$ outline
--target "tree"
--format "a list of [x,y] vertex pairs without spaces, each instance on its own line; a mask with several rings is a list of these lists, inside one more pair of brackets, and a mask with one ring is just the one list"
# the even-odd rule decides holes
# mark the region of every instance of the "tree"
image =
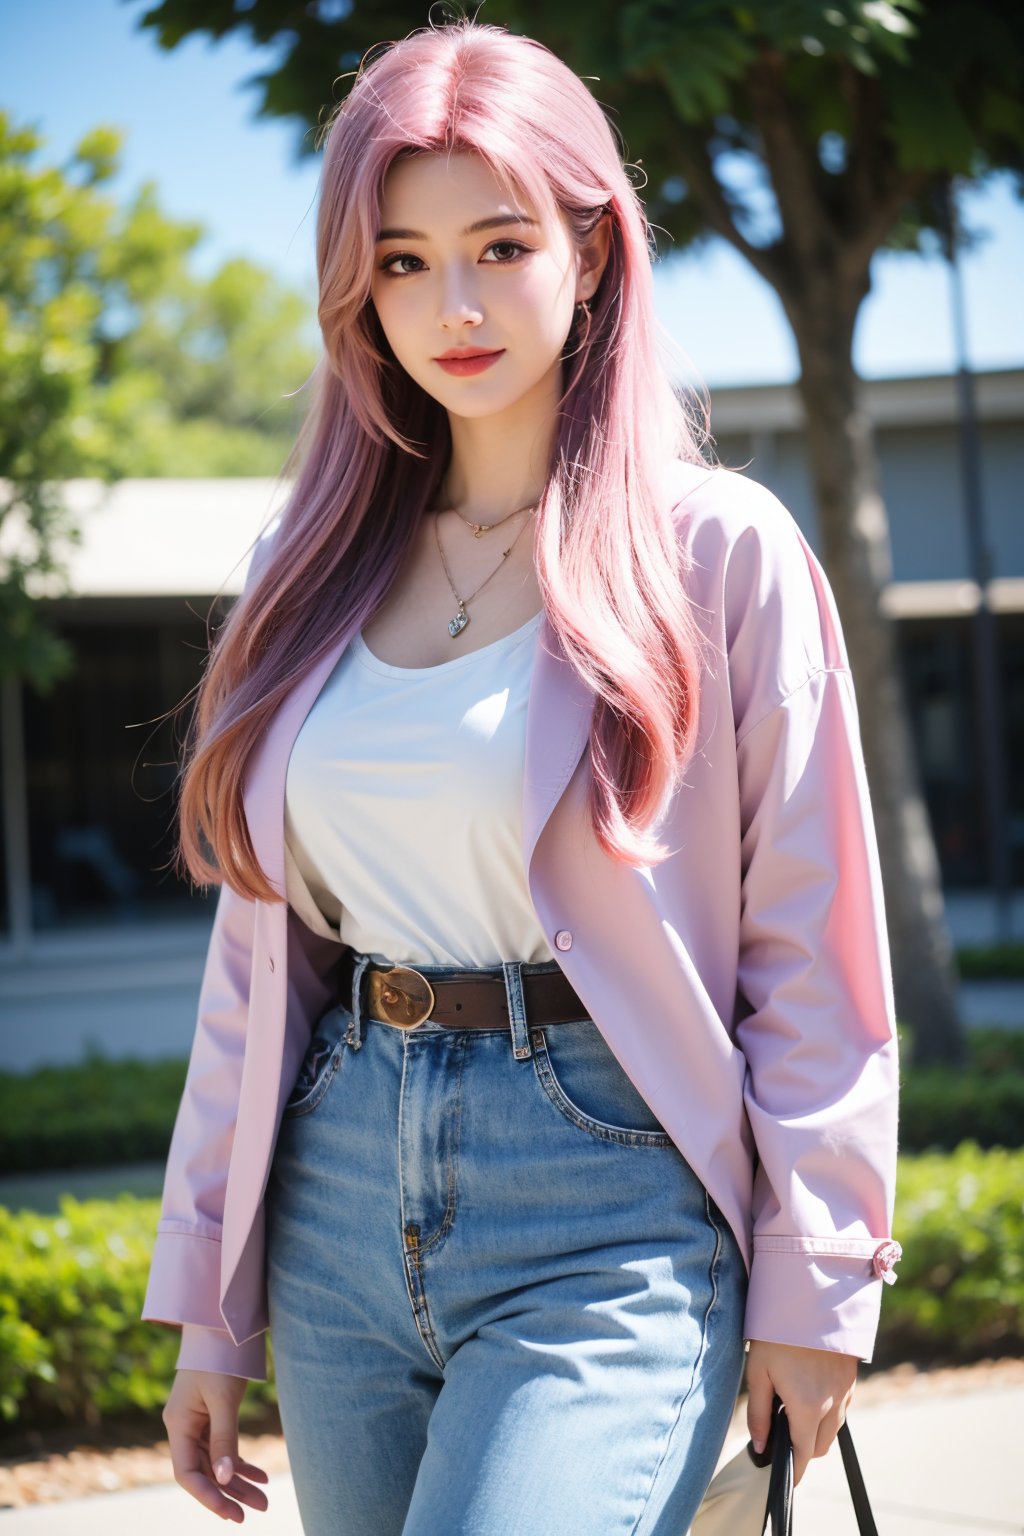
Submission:
[[[989,0],[746,0],[588,0],[549,5],[534,0],[507,0],[480,18],[536,37],[588,78],[648,176],[644,194],[650,219],[667,231],[677,250],[712,235],[727,239],[777,292],[796,339],[809,454],[827,567],[841,613],[861,708],[865,752],[879,837],[898,1009],[914,1030],[915,1060],[963,1060],[951,944],[944,922],[938,862],[915,762],[892,627],[878,601],[891,570],[889,531],[871,436],[851,355],[855,324],[870,283],[871,258],[881,249],[922,250],[936,225],[935,186],[943,177],[979,178],[998,168],[1022,174],[1024,115],[1019,89],[1024,48],[1024,11]],[[169,49],[196,30],[220,37],[235,29],[280,49],[277,67],[250,80],[264,89],[258,116],[296,116],[305,126],[322,120],[328,81],[356,67],[369,46],[427,24],[426,6],[376,3],[294,6],[290,0],[263,0],[240,11],[231,0],[162,0],[139,19]],[[299,153],[314,151],[306,134]]]
[[205,283],[187,273],[185,259],[204,233],[200,224],[175,224],[160,212],[153,183],[146,183],[122,212],[98,189],[116,173],[121,137],[114,129],[99,127],[82,138],[64,167],[33,165],[43,138],[0,111],[0,678],[26,680],[43,692],[74,667],[71,649],[41,616],[36,598],[66,591],[66,554],[81,535],[63,500],[62,481],[89,476],[111,483],[126,475],[277,474],[297,430],[300,401],[279,403],[283,379],[298,386],[314,365],[315,355],[298,337],[310,306],[248,261],[229,261]]

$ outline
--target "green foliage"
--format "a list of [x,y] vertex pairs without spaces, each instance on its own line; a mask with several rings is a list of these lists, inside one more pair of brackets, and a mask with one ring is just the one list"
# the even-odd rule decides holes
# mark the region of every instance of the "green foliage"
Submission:
[[0,505],[0,674],[24,677],[43,693],[74,666],[70,648],[46,625],[36,599],[68,592],[68,560],[80,535],[64,504],[60,483],[80,477],[113,482],[124,476],[277,475],[295,437],[302,409],[301,386],[313,368],[315,353],[299,336],[313,308],[248,261],[229,261],[207,282],[191,277],[184,262],[203,234],[200,224],[175,224],[160,211],[153,183],[146,183],[122,210],[100,190],[117,172],[121,135],[103,126],[85,135],[63,167],[35,164],[43,139],[0,110],[0,479],[8,484]]
[[902,1151],[951,1150],[968,1139],[983,1147],[1018,1147],[1024,1144],[1024,1032],[994,1027],[970,1029],[965,1036],[968,1056],[965,1068],[951,1069],[942,1065],[918,1066],[913,1063],[913,1037],[901,1027],[898,1031],[901,1069],[899,1124],[899,1142]]
[[[689,0],[595,0],[552,7],[533,0],[508,0],[495,12],[453,2],[434,9],[429,19],[436,26],[465,14],[531,36],[551,48],[589,82],[650,178],[643,194],[651,217],[678,247],[711,232],[735,239],[735,228],[746,229],[767,192],[803,185],[813,193],[809,206],[781,206],[782,229],[811,212],[848,239],[863,234],[865,259],[884,242],[909,250],[937,223],[930,181],[938,173],[978,177],[1000,167],[1020,174],[1024,163],[1024,10],[992,0]],[[298,11],[288,0],[261,0],[258,7],[239,9],[232,0],[211,0],[198,10],[192,0],[146,0],[139,27],[152,30],[164,48],[173,48],[197,31],[219,37],[235,32],[276,47],[278,62],[254,81],[262,90],[258,116],[289,116],[312,128],[347,90],[364,52],[382,39],[403,37],[429,20],[422,4],[356,4],[328,20],[313,6]],[[725,188],[717,174],[727,153],[744,155],[762,174],[748,178],[749,194]],[[317,153],[318,136],[304,131],[295,145],[300,156]],[[826,170],[820,144],[826,133],[836,136],[832,154]],[[784,261],[760,269],[770,281],[782,281]],[[732,231],[722,214],[727,208],[736,216]]]
[[922,9],[918,0],[873,4],[866,0],[837,0],[825,6],[812,0],[782,0],[778,3],[738,5],[717,0],[691,0],[667,6],[663,0],[634,0],[621,11],[624,68],[630,75],[658,74],[664,79],[676,111],[685,122],[701,124],[731,110],[736,89],[767,47],[784,56],[843,59],[862,73],[876,75],[880,59],[889,58],[904,66],[908,63],[908,41],[914,34],[913,16]]
[[[176,1328],[140,1321],[160,1203],[124,1195],[113,1201],[78,1201],[64,1195],[57,1217],[0,1209],[0,1423],[18,1431],[60,1423],[93,1424],[131,1412],[158,1417],[171,1387],[179,1339]],[[904,1248],[895,1286],[885,1286],[875,1361],[882,1365],[903,1359],[969,1360],[985,1354],[1018,1353],[1024,1346],[1024,1151],[983,1151],[966,1142],[951,1156],[900,1157],[893,1233]],[[275,1402],[272,1343],[268,1338],[269,1380],[250,1384],[240,1412],[244,1427]]]
[[28,1075],[0,1073],[0,1173],[7,1174],[166,1158],[175,1116],[185,1079],[187,1062],[180,1059],[149,1061],[124,1060],[112,1061],[97,1053],[82,1063],[41,1068]]
[[[19,1429],[62,1423],[93,1424],[129,1412],[158,1417],[170,1389],[180,1337],[177,1329],[140,1321],[158,1214],[158,1203],[124,1195],[113,1201],[77,1201],[66,1195],[56,1218],[0,1208],[0,1422]],[[243,1421],[274,1396],[267,1383],[252,1383],[242,1407]]]
[[878,1362],[942,1355],[964,1359],[1005,1352],[1019,1353],[1024,1346],[1024,1151],[984,1150],[967,1141],[952,1154],[900,1158],[893,1232],[904,1248],[896,1285],[885,1288],[877,1354]]
[[[0,1175],[115,1165],[128,1162],[165,1159],[186,1074],[187,1060],[174,1058],[152,1061],[108,1058],[96,1051],[82,1063],[42,1068],[28,1074],[0,1073]],[[1024,1140],[1024,1032],[993,1028],[970,1030],[967,1039],[970,1055],[966,1070],[913,1066],[908,1033],[900,1029],[901,1088],[900,1105],[900,1145],[902,1151],[949,1150],[968,1138],[985,1147],[1018,1147]]]
[[952,1150],[967,1137],[984,1147],[1018,1147],[1024,1140],[1024,1073],[1019,1066],[993,1077],[975,1067],[959,1073],[939,1066],[912,1068],[902,1073],[899,1118],[899,1142],[902,1150],[923,1151],[929,1149]]
[[961,977],[967,979],[1024,979],[1024,943],[1009,943],[1000,945],[960,947],[957,952],[957,966]]

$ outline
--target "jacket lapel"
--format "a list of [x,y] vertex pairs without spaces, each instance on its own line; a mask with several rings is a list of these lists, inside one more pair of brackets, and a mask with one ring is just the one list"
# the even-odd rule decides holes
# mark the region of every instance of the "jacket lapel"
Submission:
[[284,836],[284,812],[287,766],[296,737],[310,709],[347,646],[355,628],[354,624],[347,627],[341,636],[319,660],[315,662],[285,697],[269,721],[262,742],[250,759],[243,789],[243,805],[253,847],[260,867],[282,897],[286,895]]
[[528,702],[522,812],[523,865],[529,879],[534,852],[546,824],[574,772],[589,735],[596,698],[571,663],[545,616],[540,627]]

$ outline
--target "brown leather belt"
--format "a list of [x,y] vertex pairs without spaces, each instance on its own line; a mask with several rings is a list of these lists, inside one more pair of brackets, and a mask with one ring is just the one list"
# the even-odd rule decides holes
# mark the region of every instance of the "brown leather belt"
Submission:
[[[381,965],[372,961],[363,974],[361,992],[361,1017],[380,1020],[411,1031],[428,1020],[445,1027],[477,1029],[510,1028],[510,1019],[503,969],[450,969],[426,976],[412,967]],[[548,1025],[586,1019],[591,1015],[561,970],[531,974],[525,964],[520,974],[528,1025]],[[354,1013],[353,983],[357,953],[349,946],[341,960],[338,981],[340,1001]]]

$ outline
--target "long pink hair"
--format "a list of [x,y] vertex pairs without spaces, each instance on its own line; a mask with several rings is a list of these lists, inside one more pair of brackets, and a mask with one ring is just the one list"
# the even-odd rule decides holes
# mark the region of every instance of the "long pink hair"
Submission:
[[246,764],[277,707],[348,622],[367,623],[383,600],[447,467],[451,443],[447,412],[398,366],[369,299],[383,180],[396,155],[475,150],[507,188],[524,190],[544,221],[563,213],[573,238],[582,242],[605,212],[611,213],[611,250],[587,320],[574,324],[563,352],[563,392],[546,489],[536,513],[537,573],[547,617],[570,661],[597,695],[590,743],[589,809],[596,837],[609,856],[632,863],[658,864],[670,851],[652,840],[651,826],[686,767],[697,733],[701,636],[687,599],[681,543],[659,483],[671,459],[702,460],[697,433],[657,354],[652,275],[653,237],[604,112],[578,77],[547,48],[496,26],[464,20],[413,32],[365,66],[327,123],[317,226],[318,311],[325,350],[312,377],[312,402],[281,476],[297,470],[268,561],[218,631],[198,693],[181,778],[177,861],[199,884],[226,882],[245,897],[280,900],[256,861],[241,803]]

